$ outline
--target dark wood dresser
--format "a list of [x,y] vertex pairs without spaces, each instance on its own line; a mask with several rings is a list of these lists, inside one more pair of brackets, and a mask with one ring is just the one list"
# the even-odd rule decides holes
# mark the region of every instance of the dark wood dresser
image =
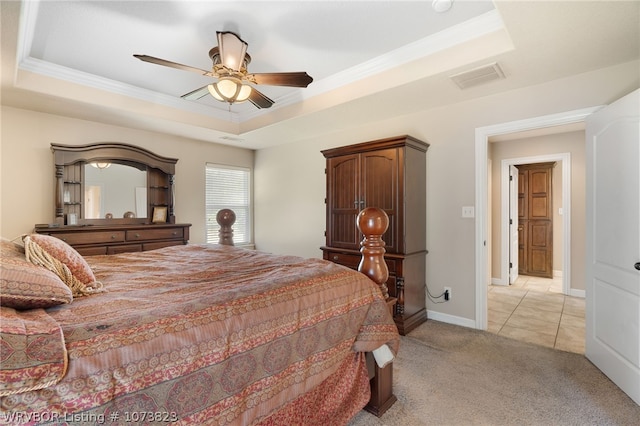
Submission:
[[175,167],[178,159],[164,157],[137,146],[114,142],[105,142],[83,145],[70,145],[52,144],[56,186],[54,202],[54,220],[47,225],[35,225],[35,232],[56,237],[66,242],[83,255],[87,256],[151,250],[174,245],[188,244],[190,224],[176,223],[174,211],[175,205],[174,183]]
[[105,226],[97,225],[75,226],[60,226],[36,225],[35,229],[36,233],[54,236],[66,242],[73,247],[83,256],[100,255],[151,250],[174,245],[183,245],[188,244],[190,224],[156,224],[152,225],[138,224],[136,225],[111,225]]
[[389,218],[389,227],[383,237],[386,252],[385,259],[389,272],[387,284],[390,296],[397,298],[394,317],[400,333],[404,335],[427,320],[425,275],[426,271],[426,155],[429,144],[409,136],[390,138],[321,151],[326,159],[327,192],[325,201],[327,206],[326,229],[326,246],[321,247],[323,258],[356,270],[361,259],[359,242],[363,239],[356,225],[356,218],[359,212],[366,207],[378,207],[385,211]]

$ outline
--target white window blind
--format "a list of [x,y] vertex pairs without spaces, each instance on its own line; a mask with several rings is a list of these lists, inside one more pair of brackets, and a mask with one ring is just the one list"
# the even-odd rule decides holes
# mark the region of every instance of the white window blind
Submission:
[[251,215],[250,194],[251,170],[246,168],[219,165],[207,163],[206,169],[206,242],[211,243],[218,243],[219,237],[218,232],[220,228],[216,220],[216,216],[219,210],[227,208],[233,210],[236,215],[236,221],[233,227],[234,235],[233,240],[236,245],[251,243]]

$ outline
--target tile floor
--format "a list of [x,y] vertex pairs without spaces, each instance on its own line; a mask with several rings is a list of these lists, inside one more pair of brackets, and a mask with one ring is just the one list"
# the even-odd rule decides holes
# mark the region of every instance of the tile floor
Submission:
[[565,351],[584,354],[585,338],[585,299],[561,294],[562,284],[561,278],[547,279],[521,275],[514,284],[508,286],[490,285],[488,293],[488,331],[504,336]]

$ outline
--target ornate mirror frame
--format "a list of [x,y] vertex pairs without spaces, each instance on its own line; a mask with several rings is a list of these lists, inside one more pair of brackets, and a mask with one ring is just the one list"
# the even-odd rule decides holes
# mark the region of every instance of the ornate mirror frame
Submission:
[[[86,225],[130,224],[157,223],[157,215],[154,219],[154,209],[166,209],[165,223],[175,223],[174,204],[174,184],[175,166],[178,159],[164,157],[142,148],[124,143],[108,142],[83,145],[73,145],[51,144],[51,149],[54,155],[56,187],[55,192],[55,223],[61,225],[67,224]],[[91,163],[115,163],[131,166],[147,172],[147,217],[141,218],[130,217],[122,218],[86,219],[84,211],[84,188],[85,184],[84,165]],[[69,194],[69,198],[65,200],[65,191]]]

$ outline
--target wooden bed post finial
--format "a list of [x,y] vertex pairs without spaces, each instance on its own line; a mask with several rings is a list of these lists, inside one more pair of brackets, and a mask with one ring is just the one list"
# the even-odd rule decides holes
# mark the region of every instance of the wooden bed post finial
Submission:
[[357,224],[358,228],[364,237],[361,243],[361,248],[362,258],[357,270],[368,276],[379,285],[385,299],[389,298],[388,290],[386,284],[389,275],[388,268],[384,259],[385,249],[385,244],[382,238],[388,227],[389,221],[387,214],[380,208],[369,207],[362,210],[357,217]]
[[216,222],[220,225],[219,236],[219,244],[224,245],[234,246],[233,237],[233,231],[232,226],[236,220],[236,216],[233,210],[229,209],[221,209],[216,216]]

